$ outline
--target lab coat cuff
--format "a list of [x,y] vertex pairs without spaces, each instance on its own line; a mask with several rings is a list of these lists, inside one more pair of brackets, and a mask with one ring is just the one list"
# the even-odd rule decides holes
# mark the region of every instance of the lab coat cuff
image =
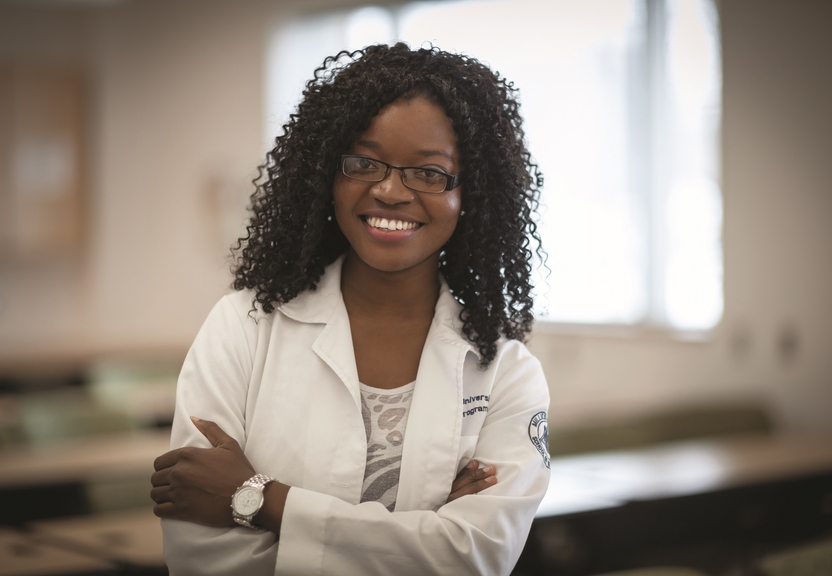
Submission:
[[276,574],[320,574],[323,562],[325,528],[331,504],[332,497],[302,488],[292,487],[289,491],[284,508],[281,526],[276,569]]

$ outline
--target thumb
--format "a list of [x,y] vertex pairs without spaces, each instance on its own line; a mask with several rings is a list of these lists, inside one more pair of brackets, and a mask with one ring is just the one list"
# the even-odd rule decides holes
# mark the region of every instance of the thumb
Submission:
[[215,447],[231,447],[228,445],[239,446],[236,440],[223,431],[217,424],[211,421],[201,419],[191,415],[191,420],[197,428],[209,441]]

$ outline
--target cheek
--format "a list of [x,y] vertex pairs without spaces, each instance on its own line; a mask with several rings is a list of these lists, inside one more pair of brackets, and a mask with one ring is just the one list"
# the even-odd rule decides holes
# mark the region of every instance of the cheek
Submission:
[[461,197],[461,190],[458,188],[448,193],[444,200],[443,212],[445,213],[447,219],[455,223],[457,222],[460,216],[461,206],[462,202]]
[[339,226],[344,232],[344,227],[348,220],[351,210],[352,204],[350,200],[349,187],[345,187],[337,178],[333,188],[332,198],[334,215]]
[[454,211],[457,218],[461,209],[462,199],[462,192],[459,187],[454,190],[448,195],[449,201],[449,208]]
[[345,191],[343,183],[340,176],[337,176],[333,184],[332,191],[332,201],[334,206],[336,210],[336,212],[341,204],[342,206],[345,195]]
[[457,189],[447,194],[435,199],[436,203],[432,207],[431,211],[434,223],[438,226],[437,231],[441,230],[441,234],[442,238],[436,238],[443,244],[450,239],[458,225],[461,207],[461,192]]

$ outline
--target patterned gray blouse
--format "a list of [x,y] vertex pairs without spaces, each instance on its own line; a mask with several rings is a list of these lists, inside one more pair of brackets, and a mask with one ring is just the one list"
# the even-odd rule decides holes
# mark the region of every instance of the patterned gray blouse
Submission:
[[403,443],[407,420],[415,382],[390,390],[371,387],[360,383],[363,419],[367,438],[367,457],[362,491],[361,502],[372,501],[380,501],[390,512],[394,510],[399,482]]

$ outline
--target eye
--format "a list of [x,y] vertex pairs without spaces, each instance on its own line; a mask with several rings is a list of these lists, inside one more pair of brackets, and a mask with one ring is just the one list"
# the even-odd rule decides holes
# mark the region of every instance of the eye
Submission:
[[344,169],[348,175],[373,175],[384,171],[384,167],[379,163],[371,159],[363,157],[348,157],[345,162]]
[[413,177],[424,182],[430,183],[445,182],[446,178],[445,179],[446,174],[438,170],[427,168],[413,168],[412,173]]

